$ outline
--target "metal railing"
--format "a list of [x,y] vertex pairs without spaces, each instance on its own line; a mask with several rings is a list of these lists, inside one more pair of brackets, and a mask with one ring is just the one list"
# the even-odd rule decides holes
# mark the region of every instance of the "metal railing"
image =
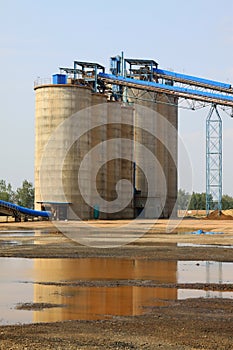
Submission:
[[38,77],[34,82],[34,87],[40,86],[43,85],[48,85],[52,84],[52,78],[50,77],[46,78],[42,78]]

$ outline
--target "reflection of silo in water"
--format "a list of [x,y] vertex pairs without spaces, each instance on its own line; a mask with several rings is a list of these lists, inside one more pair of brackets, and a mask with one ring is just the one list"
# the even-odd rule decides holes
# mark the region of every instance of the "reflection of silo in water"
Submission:
[[[159,164],[148,164],[148,159],[146,159],[136,144],[135,151],[136,173],[136,187],[137,191],[136,195],[135,204],[136,213],[139,214],[145,205],[146,200],[149,199],[149,205],[147,211],[144,213],[146,218],[151,218],[159,216],[168,217],[171,215],[176,200],[177,186],[177,136],[174,131],[177,130],[177,101],[169,96],[169,98],[175,105],[168,104],[167,96],[159,94],[154,94],[154,101],[152,101],[152,93],[145,92],[142,99],[136,100],[135,111],[135,140],[143,145],[153,153]],[[148,199],[148,184],[144,174],[138,165],[139,161],[143,165],[147,164],[152,168],[154,173],[153,177],[154,187],[150,188],[151,193]],[[163,140],[169,144],[174,153],[173,159],[163,143]],[[135,102],[135,97],[139,91],[134,90],[134,94],[128,96],[130,101]],[[167,122],[171,123],[174,127],[173,133],[169,128],[171,127]],[[145,127],[151,131],[149,133],[145,131]]]
[[[169,300],[177,300],[177,288],[169,288],[138,286],[127,285],[127,280],[148,280],[155,281],[159,284],[172,283],[176,283],[177,265],[175,261],[156,261],[140,259],[134,259],[85,258],[83,259],[34,259],[34,277],[37,282],[43,282],[44,284],[34,284],[34,303],[47,303],[60,305],[63,307],[56,307],[34,312],[34,322],[49,322],[76,319],[96,319],[103,318],[107,315],[139,315],[146,312],[145,307],[158,306],[164,305]],[[123,286],[113,286],[112,283],[120,280],[125,281]],[[85,284],[81,286],[74,286],[77,281],[81,281]],[[111,286],[108,286],[109,281],[111,281]]]

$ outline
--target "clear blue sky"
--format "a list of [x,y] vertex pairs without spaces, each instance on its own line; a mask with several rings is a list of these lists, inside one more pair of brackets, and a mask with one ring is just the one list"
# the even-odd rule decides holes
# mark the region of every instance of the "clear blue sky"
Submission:
[[[1,170],[0,177],[12,183],[14,187],[19,186],[25,178],[33,182],[34,160],[34,99],[33,82],[38,77],[48,77],[55,73],[59,66],[71,66],[74,60],[96,61],[108,67],[109,57],[118,54],[123,50],[127,57],[142,58],[152,58],[158,61],[160,67],[221,81],[233,83],[233,27],[232,22],[233,0],[214,0],[136,1],[84,1],[70,0],[10,1],[0,0],[1,82],[0,86],[1,106],[0,123],[1,127],[0,150]],[[192,161],[194,173],[193,190],[198,191],[205,191],[205,119],[208,109],[194,112],[179,110],[179,132],[184,139]],[[222,113],[224,128],[224,165],[223,192],[233,195],[232,180],[233,176],[232,155],[233,131],[233,119]],[[181,163],[179,186],[188,190],[187,174],[185,172],[185,165]]]

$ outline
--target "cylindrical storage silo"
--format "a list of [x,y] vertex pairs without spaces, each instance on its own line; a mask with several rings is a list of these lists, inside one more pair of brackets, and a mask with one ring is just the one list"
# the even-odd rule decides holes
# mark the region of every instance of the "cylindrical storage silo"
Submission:
[[[140,169],[139,164],[145,168],[150,167],[149,158],[145,158],[143,153],[140,148],[136,145],[135,149],[136,177],[135,212],[136,216],[140,213],[148,202],[147,208],[144,212],[145,218],[151,218],[159,216],[167,218],[171,215],[176,198],[177,192],[177,135],[171,131],[170,123],[174,126],[173,131],[177,129],[177,102],[174,98],[170,98],[169,103],[167,96],[161,94],[143,91],[143,96],[141,90],[128,90],[128,100],[135,103],[135,141],[145,146],[154,156],[157,161],[152,164],[154,180],[154,185],[152,182],[152,188],[148,189],[148,182],[142,169]],[[173,156],[170,155],[167,145],[173,150]],[[171,138],[169,134],[171,132]]]
[[[98,152],[93,154],[91,158],[91,166],[94,164],[98,166],[99,170],[98,172],[94,171],[91,171],[91,188],[96,187],[97,191],[97,195],[92,195],[91,202],[93,210],[92,218],[107,219],[107,213],[100,210],[99,199],[102,198],[107,201],[107,169],[106,165],[107,149],[105,142],[107,138],[107,117],[108,111],[107,96],[103,94],[93,92],[91,102],[93,108],[91,108],[92,125],[91,136],[91,149],[98,147]],[[93,127],[93,124],[97,122],[102,125],[98,127]],[[92,193],[96,193],[93,190]]]
[[[91,91],[89,88],[76,85],[64,85],[58,84],[56,85],[41,85],[35,87],[36,101],[35,146],[35,207],[40,210],[42,202],[50,203],[53,209],[57,211],[56,216],[60,219],[59,215],[65,218],[72,218],[72,211],[65,212],[68,207],[69,202],[71,207],[80,217],[88,218],[90,209],[82,199],[78,188],[77,177],[80,161],[88,150],[89,141],[88,139],[89,135],[84,135],[81,139],[74,143],[68,151],[64,160],[64,164],[58,164],[59,152],[63,151],[70,140],[69,130],[72,130],[72,122],[68,124],[67,131],[59,134],[58,147],[48,154],[44,151],[49,140],[59,125],[75,113],[91,105]],[[62,168],[63,191],[58,192],[57,179],[58,171]],[[49,168],[44,170],[41,174],[41,160],[45,158]],[[46,201],[41,196],[40,180],[43,179],[43,193],[46,193]],[[89,186],[91,179],[87,173],[86,186]]]
[[178,103],[177,98],[160,94],[159,99],[157,105],[157,111],[163,119],[162,126],[163,137],[165,145],[160,146],[163,156],[163,167],[166,180],[166,190],[167,188],[166,203],[164,209],[164,217],[170,217],[172,213],[176,216],[176,211],[174,211],[177,197],[177,155],[178,141],[177,137],[178,119],[178,109],[177,105]]
[[[133,187],[133,164],[131,160],[133,159],[133,146],[132,141],[129,147],[127,146],[133,139],[133,108],[128,106],[124,106],[119,102],[108,102],[108,124],[107,133],[108,145],[107,149],[109,161],[107,163],[107,197],[109,204],[115,211],[107,214],[109,219],[128,219],[133,218],[134,214],[133,205],[133,192],[126,182],[120,180],[127,180]],[[115,207],[111,204],[116,200],[118,200]],[[130,142],[126,145],[127,140]]]
[[133,190],[131,193],[129,187],[122,185],[121,192],[122,198],[125,203],[129,198],[133,198],[120,214],[122,219],[129,219],[134,217],[134,186],[135,186],[134,181],[134,107],[127,105],[121,105],[121,136],[122,140],[127,140],[131,141],[129,147],[122,142],[121,157],[121,178],[127,180],[131,185]]
[[[113,203],[117,198],[116,186],[118,182],[121,178],[121,151],[120,147],[121,129],[121,110],[119,102],[108,102],[108,117],[107,136],[108,144],[107,149],[107,153],[108,161],[106,165],[107,175],[107,199],[109,203],[108,208],[112,207],[111,208],[114,212],[108,214],[108,219],[113,218],[117,219],[120,218],[119,214],[119,210],[118,205],[114,206]],[[117,142],[113,141],[116,140]]]

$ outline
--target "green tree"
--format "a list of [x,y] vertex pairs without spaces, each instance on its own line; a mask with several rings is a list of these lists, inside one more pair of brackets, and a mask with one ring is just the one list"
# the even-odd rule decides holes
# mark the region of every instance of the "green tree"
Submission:
[[225,194],[225,195],[222,196],[222,209],[224,210],[229,209],[233,209],[233,197],[230,196]]
[[196,193],[196,209],[198,210],[202,209],[202,197],[200,193]]
[[17,188],[15,196],[16,202],[18,205],[23,206],[29,208],[33,208],[34,206],[34,188],[31,182],[24,180],[21,188]]
[[[193,192],[191,198],[189,205],[189,210],[205,210],[206,208],[206,193],[197,193]],[[213,202],[212,195],[210,195],[210,209],[213,209]]]
[[190,193],[189,193],[182,189],[179,189],[177,197],[178,203],[178,209],[181,210],[186,210],[188,207],[191,196]]
[[191,197],[188,209],[191,210],[196,210],[197,208],[197,197],[195,192],[193,192],[191,196]]
[[210,193],[209,198],[209,209],[211,210],[215,210],[215,203],[214,203],[212,195]]
[[193,192],[190,201],[188,210],[205,210],[206,208],[206,194],[204,193],[197,193]]
[[206,208],[206,193],[200,193],[199,196],[199,203],[198,201],[199,205],[198,208],[200,210],[205,210]]
[[6,183],[6,181],[4,180],[0,180],[0,199],[9,202],[13,202],[14,200],[14,194],[15,196],[13,189],[12,191],[12,187],[10,183]]

